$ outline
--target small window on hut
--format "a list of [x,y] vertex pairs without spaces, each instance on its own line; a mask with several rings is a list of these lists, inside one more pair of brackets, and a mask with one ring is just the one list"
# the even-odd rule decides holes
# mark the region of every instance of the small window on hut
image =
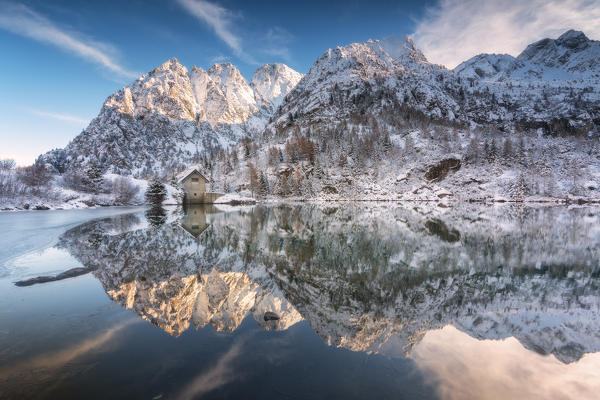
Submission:
[[191,178],[191,181],[194,182],[199,182],[199,178]]

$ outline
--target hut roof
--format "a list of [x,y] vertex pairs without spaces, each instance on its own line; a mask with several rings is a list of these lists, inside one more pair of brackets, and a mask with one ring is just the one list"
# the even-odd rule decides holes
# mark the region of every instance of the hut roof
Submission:
[[187,169],[177,175],[177,183],[181,183],[189,176],[193,173],[195,172],[199,174],[208,182],[211,180],[207,178],[206,174],[205,174],[196,166]]

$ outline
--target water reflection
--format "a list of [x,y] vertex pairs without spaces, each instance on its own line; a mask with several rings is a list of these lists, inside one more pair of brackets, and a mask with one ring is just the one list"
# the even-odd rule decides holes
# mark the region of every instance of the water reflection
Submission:
[[600,219],[597,208],[470,207],[465,209],[406,208],[398,206],[365,207],[350,205],[339,207],[308,205],[300,206],[255,207],[225,214],[214,207],[192,206],[183,214],[165,214],[157,225],[155,216],[124,215],[86,223],[64,233],[58,245],[66,249],[100,280],[108,296],[175,337],[193,325],[196,329],[209,325],[220,331],[234,331],[249,313],[265,329],[286,329],[304,318],[328,345],[397,357],[409,354],[428,332],[450,325],[478,340],[515,337],[525,348],[541,355],[552,354],[563,363],[571,363],[600,349],[599,295]]

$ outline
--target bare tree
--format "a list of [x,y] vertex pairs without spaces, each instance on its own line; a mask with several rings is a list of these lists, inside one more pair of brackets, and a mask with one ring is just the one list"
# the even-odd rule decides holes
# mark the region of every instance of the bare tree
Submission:
[[256,166],[252,163],[250,162],[247,164],[248,168],[248,172],[249,186],[253,197],[256,193],[258,193],[260,189],[260,184],[259,175]]
[[125,205],[132,204],[132,202],[139,191],[139,187],[135,185],[127,179],[123,177],[119,177],[113,182],[112,186],[112,190],[115,196],[115,202],[120,205]]
[[15,160],[11,159],[3,159],[1,160],[0,161],[0,170],[8,171],[12,170],[16,167],[16,163]]

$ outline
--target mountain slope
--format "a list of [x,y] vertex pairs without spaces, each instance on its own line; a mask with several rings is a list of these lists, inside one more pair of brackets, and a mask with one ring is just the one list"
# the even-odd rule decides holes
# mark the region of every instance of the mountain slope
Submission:
[[266,112],[272,114],[282,101],[283,97],[293,89],[301,79],[303,75],[295,71],[284,64],[277,63],[275,64],[267,64],[257,69],[252,78],[251,85],[254,91],[254,96],[257,106],[264,108]]

